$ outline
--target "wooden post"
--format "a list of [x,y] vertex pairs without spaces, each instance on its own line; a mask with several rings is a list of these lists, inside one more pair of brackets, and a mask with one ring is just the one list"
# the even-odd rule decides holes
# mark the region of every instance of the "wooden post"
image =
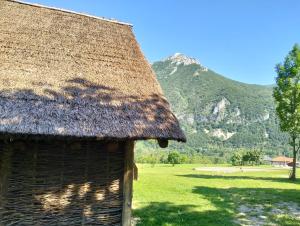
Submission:
[[[13,151],[14,151],[11,143],[9,142],[4,141],[0,140],[1,144],[0,149],[1,147],[0,154],[0,208],[3,208],[5,204],[7,196],[8,183],[9,179],[9,175],[11,172],[11,156],[13,155]],[[1,221],[0,224],[1,226]]]
[[138,168],[136,164],[134,163],[133,169],[134,177],[133,175],[134,179],[135,180],[137,181],[138,179]]
[[133,176],[134,155],[134,141],[127,141],[125,144],[125,150],[124,169],[123,190],[123,204],[122,221],[122,225],[125,226],[131,226],[131,210],[132,206]]

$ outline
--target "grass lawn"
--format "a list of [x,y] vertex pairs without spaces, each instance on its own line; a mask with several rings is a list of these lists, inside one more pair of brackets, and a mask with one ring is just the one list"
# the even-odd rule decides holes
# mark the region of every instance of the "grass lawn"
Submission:
[[173,167],[169,165],[157,165],[154,167],[145,164],[138,165],[139,171],[139,180],[134,183],[134,215],[139,225],[167,226],[171,225],[178,226],[199,226],[260,225],[284,225],[293,226],[300,225],[300,182],[293,183],[288,180],[288,170],[284,169],[280,170],[273,170],[269,167],[260,167],[263,171],[248,172],[242,171],[230,173],[219,172],[197,171],[192,169],[201,165],[180,165]]

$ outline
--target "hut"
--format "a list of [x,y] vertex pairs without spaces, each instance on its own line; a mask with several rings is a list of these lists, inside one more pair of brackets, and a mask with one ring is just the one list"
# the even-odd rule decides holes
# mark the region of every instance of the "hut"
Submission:
[[293,158],[291,158],[284,156],[278,156],[276,157],[271,160],[271,164],[274,166],[289,166],[290,163],[293,163]]
[[10,0],[0,0],[0,221],[1,225],[130,225],[134,152],[134,144],[135,140],[156,139],[162,147],[167,147],[168,140],[185,141],[185,137],[176,118],[172,112],[151,68],[142,53],[132,31],[132,26],[128,24],[73,12]]
[[262,161],[262,163],[267,165],[271,165],[272,159],[270,156],[266,155],[264,155]]

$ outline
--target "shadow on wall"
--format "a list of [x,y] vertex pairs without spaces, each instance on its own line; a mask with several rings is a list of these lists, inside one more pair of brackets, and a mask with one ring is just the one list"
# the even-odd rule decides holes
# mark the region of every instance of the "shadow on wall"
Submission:
[[80,141],[82,142],[49,140],[39,141],[28,140],[24,141],[15,141],[6,143],[0,142],[0,225],[13,225],[11,224],[33,225],[119,225],[122,213],[123,181],[124,151],[121,145],[114,145],[115,149],[111,149],[112,144],[94,141]]
[[[98,85],[82,78],[75,78],[64,82],[65,86],[59,91],[50,88],[51,86],[41,82],[33,85],[38,87],[37,91],[29,89],[24,89],[16,91],[6,90],[0,91],[0,103],[2,107],[0,110],[0,130],[22,133],[30,132],[42,134],[81,136],[83,135],[116,138],[114,137],[129,138],[170,138],[181,139],[183,136],[179,127],[177,120],[169,110],[169,105],[165,99],[158,95],[153,94],[148,97],[130,95],[130,89],[124,93],[119,90],[101,85]],[[41,87],[48,87],[43,89],[40,95]]]

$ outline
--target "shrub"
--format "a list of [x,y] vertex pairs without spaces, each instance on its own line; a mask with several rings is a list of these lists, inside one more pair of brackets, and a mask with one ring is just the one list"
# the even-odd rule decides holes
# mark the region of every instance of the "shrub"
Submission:
[[256,150],[251,150],[245,151],[241,150],[236,152],[232,155],[231,160],[232,165],[236,166],[243,165],[260,165],[262,161],[261,162],[262,155],[262,151]]
[[180,153],[179,153],[175,151],[169,153],[167,158],[168,162],[169,163],[173,165],[174,166],[176,164],[180,164],[182,159]]
[[231,162],[233,166],[239,166],[243,164],[243,157],[244,157],[241,152],[235,152],[231,158]]

